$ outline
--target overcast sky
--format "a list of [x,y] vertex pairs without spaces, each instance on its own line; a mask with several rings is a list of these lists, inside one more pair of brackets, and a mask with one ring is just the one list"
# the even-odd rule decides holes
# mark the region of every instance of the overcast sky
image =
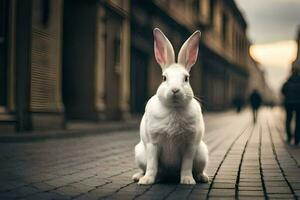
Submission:
[[295,59],[296,55],[297,47],[295,40],[300,22],[300,0],[235,0],[242,12],[248,24],[248,35],[253,44],[250,50],[252,56],[262,64],[266,72],[266,77],[268,82],[273,89],[278,91],[288,75],[289,74],[291,62]]
[[255,43],[268,43],[276,41],[291,40],[295,38],[298,24],[300,26],[300,0],[236,0],[236,2],[244,14],[249,26],[248,32],[251,40]]

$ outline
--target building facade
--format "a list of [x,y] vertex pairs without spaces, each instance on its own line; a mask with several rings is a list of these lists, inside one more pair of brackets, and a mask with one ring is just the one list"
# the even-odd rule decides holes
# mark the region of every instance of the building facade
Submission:
[[129,5],[128,1],[113,0],[107,1],[64,0],[63,37],[62,46],[63,50],[62,65],[62,93],[66,119],[92,120],[121,119],[129,110],[128,100],[129,96],[129,41]]
[[84,120],[97,121],[121,119],[127,118],[131,115],[143,113],[147,99],[154,94],[161,81],[161,70],[154,58],[152,29],[158,26],[168,37],[172,43],[177,54],[182,44],[195,30],[199,29],[202,33],[199,52],[199,60],[191,72],[191,82],[195,95],[201,99],[204,110],[222,110],[230,107],[233,97],[238,96],[244,97],[248,82],[251,65],[247,61],[249,54],[249,43],[246,33],[247,26],[243,17],[233,0],[151,0],[147,1],[133,0],[129,1],[125,0],[0,0],[0,130],[18,130],[61,129],[69,120]]
[[75,119],[82,120],[101,120],[121,118],[128,115],[129,109],[129,30],[129,1],[112,0],[108,1],[84,0],[1,0],[1,66],[1,91],[0,122],[3,130],[31,130],[63,128],[66,121]]
[[211,0],[209,3],[208,15],[211,21],[204,31],[202,39],[202,50],[200,50],[200,56],[202,54],[199,61],[202,62],[203,74],[203,87],[204,105],[210,110],[217,110],[229,108],[232,104],[232,100],[237,96],[245,99],[245,89],[247,85],[249,75],[248,66],[246,62],[246,58],[249,53],[249,43],[246,33],[247,25],[242,15],[238,9],[234,1],[229,1]]

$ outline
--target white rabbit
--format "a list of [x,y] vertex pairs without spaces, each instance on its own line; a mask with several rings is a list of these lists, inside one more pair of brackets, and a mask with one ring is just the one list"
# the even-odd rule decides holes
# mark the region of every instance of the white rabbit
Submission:
[[178,63],[175,62],[175,57],[173,48],[170,42],[162,32],[156,27],[153,32],[154,36],[154,47],[155,57],[162,69],[163,80],[156,93],[147,103],[143,117],[140,126],[140,136],[141,140],[135,147],[135,159],[138,166],[141,170],[141,172],[134,174],[132,178],[140,184],[153,184],[158,177],[167,175],[180,178],[180,184],[196,184],[195,180],[201,182],[208,182],[209,178],[204,171],[208,161],[208,153],[207,146],[202,140],[205,128],[200,104],[193,98],[194,96],[192,89],[189,83],[189,72],[191,68],[195,63],[197,59],[200,36],[200,31],[194,32],[181,47],[178,57]]

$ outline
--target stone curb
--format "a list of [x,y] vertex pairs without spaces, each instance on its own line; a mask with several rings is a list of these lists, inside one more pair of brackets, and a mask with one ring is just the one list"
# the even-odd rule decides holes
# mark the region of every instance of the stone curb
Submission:
[[46,140],[53,139],[61,139],[68,138],[83,137],[90,136],[98,134],[103,134],[112,132],[123,131],[134,130],[138,130],[139,122],[137,121],[133,121],[135,122],[126,122],[114,124],[109,124],[107,127],[105,124],[97,126],[91,126],[91,128],[87,128],[72,130],[64,129],[66,130],[60,130],[42,131],[38,131],[14,133],[9,134],[5,135],[0,135],[0,143],[9,143],[26,142],[30,142]]

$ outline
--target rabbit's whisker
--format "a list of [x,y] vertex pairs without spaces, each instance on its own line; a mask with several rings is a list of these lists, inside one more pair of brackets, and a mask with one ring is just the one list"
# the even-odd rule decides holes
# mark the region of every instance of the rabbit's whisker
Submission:
[[200,102],[202,102],[202,99],[199,97],[192,95],[186,95],[187,97],[191,97],[195,99]]

